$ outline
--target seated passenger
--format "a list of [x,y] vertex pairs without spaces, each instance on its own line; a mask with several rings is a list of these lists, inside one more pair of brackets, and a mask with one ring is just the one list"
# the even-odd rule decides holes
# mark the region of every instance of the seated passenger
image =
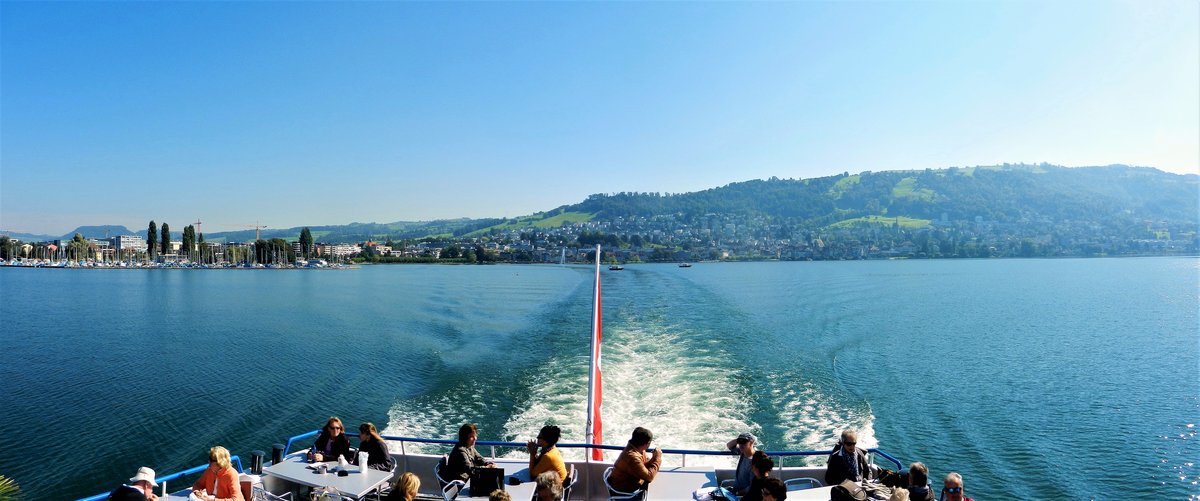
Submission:
[[756,437],[750,433],[743,433],[726,444],[730,451],[739,455],[738,463],[736,467],[734,488],[732,489],[735,494],[739,496],[743,496],[747,494],[754,476],[751,471],[751,461],[755,452]]
[[910,492],[906,489],[902,487],[898,487],[893,490],[891,495],[887,501],[910,501]]
[[640,427],[636,427],[631,438],[614,463],[612,472],[609,478],[609,482],[612,487],[623,492],[632,492],[636,490],[645,488],[656,476],[661,466],[662,460],[662,453],[661,448],[656,448],[652,454],[646,454],[653,437],[650,430]]
[[395,464],[394,460],[390,455],[386,442],[379,434],[373,423],[368,422],[360,425],[359,430],[360,447],[359,452],[367,452],[368,456],[367,467],[372,469],[390,472]]
[[853,429],[847,429],[841,433],[841,439],[829,457],[825,477],[825,485],[836,485],[847,479],[857,482],[868,479],[869,468],[866,453],[862,450],[857,448],[857,432]]
[[768,478],[763,481],[763,486],[760,491],[763,501],[783,501],[787,499],[787,489],[785,484],[782,480],[775,478]]
[[209,450],[209,465],[202,475],[192,487],[194,495],[205,501],[245,501],[242,495],[238,472],[231,466],[231,457],[227,449],[221,446],[215,446]]
[[399,477],[388,496],[386,501],[414,501],[417,497],[420,486],[420,481],[418,477],[411,472],[406,472],[399,476]]
[[442,478],[448,481],[458,480],[469,481],[472,469],[482,467],[490,467],[494,465],[488,462],[474,448],[478,434],[476,426],[468,422],[460,427],[456,444],[449,455],[447,463],[442,471]]
[[965,495],[964,485],[962,476],[956,472],[951,472],[944,478],[943,499],[946,501],[975,501]]
[[753,478],[745,495],[739,498],[739,501],[758,501],[762,500],[762,490],[774,466],[773,460],[763,451],[756,451],[750,461]]
[[489,494],[488,501],[513,501],[509,493],[500,489],[498,489]]
[[140,467],[134,477],[129,479],[129,483],[120,486],[110,493],[107,499],[113,501],[156,501],[160,498],[153,493],[153,488],[159,486],[155,481],[155,474],[154,470],[148,467]]
[[934,499],[931,488],[928,483],[928,469],[922,462],[915,462],[910,465],[908,475],[908,484],[909,498],[913,501],[933,501]]
[[567,469],[560,452],[555,446],[561,435],[560,427],[548,425],[541,429],[535,441],[528,441],[527,450],[530,455],[529,464],[529,473],[531,477],[536,479],[542,472],[552,471],[558,474],[560,483],[566,480]]
[[562,487],[560,477],[553,471],[546,471],[536,477],[535,481],[536,485],[534,495],[535,501],[557,501],[562,495]]
[[349,440],[344,433],[344,426],[339,418],[335,416],[329,418],[318,437],[310,453],[310,459],[317,461],[335,461],[340,457],[344,457],[347,461],[351,461]]

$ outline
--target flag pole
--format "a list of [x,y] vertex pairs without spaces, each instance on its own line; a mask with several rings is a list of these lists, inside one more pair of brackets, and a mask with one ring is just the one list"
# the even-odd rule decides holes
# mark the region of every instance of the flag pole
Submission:
[[[602,313],[601,308],[601,279],[600,270],[601,246],[597,243],[595,259],[595,280],[593,294],[593,301],[591,333],[588,395],[586,423],[585,427],[586,441],[589,445],[599,445],[602,440],[602,427],[600,418],[601,394],[601,354],[600,350]],[[590,454],[585,455],[587,462],[603,460],[603,453],[601,449],[590,448]]]

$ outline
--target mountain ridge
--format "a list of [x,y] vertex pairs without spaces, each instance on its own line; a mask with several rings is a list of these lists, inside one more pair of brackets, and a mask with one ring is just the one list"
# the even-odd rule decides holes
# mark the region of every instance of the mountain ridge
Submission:
[[[579,202],[516,218],[464,218],[309,226],[316,240],[330,242],[479,236],[504,230],[548,228],[591,221],[670,214],[679,215],[684,222],[694,222],[705,214],[724,214],[767,219],[791,227],[818,230],[862,218],[910,218],[916,220],[970,221],[978,219],[1014,225],[1030,221],[1088,221],[1108,227],[1163,220],[1194,227],[1198,220],[1196,203],[1200,196],[1200,175],[1168,173],[1154,168],[1117,165],[1067,168],[1044,163],[867,172],[785,180],[776,177],[741,181],[699,191],[675,194],[627,192],[594,194]],[[8,236],[25,240],[69,239],[77,232],[88,238],[99,238],[107,228],[110,234],[138,234],[121,225],[82,226],[61,237],[12,233]],[[253,241],[255,230],[205,233],[207,241]],[[261,238],[296,239],[303,226],[261,231]],[[178,239],[179,231],[172,231],[172,239]]]

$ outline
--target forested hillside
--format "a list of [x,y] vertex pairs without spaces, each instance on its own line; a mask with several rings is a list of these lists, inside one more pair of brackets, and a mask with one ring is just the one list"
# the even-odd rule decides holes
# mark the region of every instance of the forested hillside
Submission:
[[1194,175],[1182,176],[1151,169],[1120,166],[1081,168],[1018,165],[1010,166],[911,171],[868,172],[799,180],[776,179],[748,181],[694,193],[667,195],[647,193],[622,193],[592,196],[582,203],[563,207],[566,211],[590,213],[600,220],[618,217],[649,217],[661,214],[679,214],[686,220],[710,214],[729,214],[790,220],[801,226],[819,227],[863,216],[907,217],[921,219],[958,221],[979,219],[1001,223],[1016,223],[1049,219],[1059,221],[1089,221],[1103,225],[1151,221],[1167,221],[1194,225],[1197,221],[1198,177]]

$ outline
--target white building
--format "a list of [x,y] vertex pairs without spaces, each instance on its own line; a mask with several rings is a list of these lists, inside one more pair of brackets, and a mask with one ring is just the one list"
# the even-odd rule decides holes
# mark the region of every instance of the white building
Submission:
[[118,256],[124,255],[132,253],[145,252],[148,250],[146,241],[143,237],[132,235],[123,235],[110,238],[111,244]]

